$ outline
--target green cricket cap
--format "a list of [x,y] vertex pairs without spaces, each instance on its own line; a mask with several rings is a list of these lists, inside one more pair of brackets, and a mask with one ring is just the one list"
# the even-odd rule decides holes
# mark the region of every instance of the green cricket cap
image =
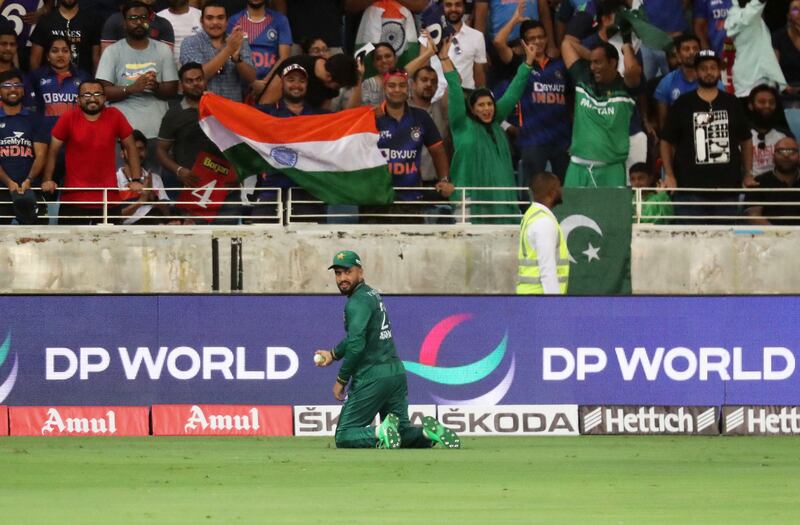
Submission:
[[336,253],[333,258],[332,264],[328,268],[329,270],[338,267],[349,268],[353,266],[362,266],[360,256],[352,251],[344,250]]

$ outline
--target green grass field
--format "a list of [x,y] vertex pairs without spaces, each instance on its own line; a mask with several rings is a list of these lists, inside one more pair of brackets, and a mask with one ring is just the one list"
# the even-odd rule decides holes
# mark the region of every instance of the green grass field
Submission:
[[800,489],[800,441],[792,438],[602,437],[569,438],[465,438],[462,450],[335,450],[329,438],[0,438],[0,524],[38,524],[155,523],[159,524],[248,523],[395,523],[399,524],[602,523],[799,523],[795,507]]

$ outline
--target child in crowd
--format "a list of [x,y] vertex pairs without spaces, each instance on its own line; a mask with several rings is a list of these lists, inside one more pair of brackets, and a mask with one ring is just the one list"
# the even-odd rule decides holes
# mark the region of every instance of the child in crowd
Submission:
[[[663,218],[674,215],[673,206],[667,192],[663,190],[656,190],[651,189],[642,191],[642,198],[641,223],[667,224],[672,220]],[[632,165],[629,171],[630,184],[633,189],[640,188],[661,188],[662,184],[645,163],[637,163]]]
[[[125,164],[117,170],[117,176],[119,191],[119,200],[128,204],[123,206],[121,213],[123,217],[119,222],[126,225],[137,223],[146,224],[155,224],[162,223],[170,214],[169,199],[160,176],[142,167],[142,180],[145,189],[140,193],[129,190],[128,186],[130,179],[127,155],[123,148],[121,152]],[[147,139],[141,131],[133,130],[133,136],[140,161],[144,167],[147,149]]]

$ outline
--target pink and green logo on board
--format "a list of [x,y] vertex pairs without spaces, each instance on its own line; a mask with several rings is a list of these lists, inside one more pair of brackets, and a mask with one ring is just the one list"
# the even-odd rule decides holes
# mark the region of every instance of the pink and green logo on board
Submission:
[[[437,384],[456,386],[468,385],[483,381],[499,368],[507,353],[508,333],[506,332],[502,339],[492,351],[477,361],[458,366],[438,366],[437,362],[443,344],[453,330],[463,323],[473,318],[473,313],[458,313],[442,319],[428,332],[421,345],[418,362],[410,361],[403,361],[406,370],[410,373]],[[500,383],[478,396],[465,399],[450,399],[431,394],[438,404],[465,404],[489,406],[498,404],[509,390],[513,382],[515,370],[515,360],[513,352],[510,356],[510,366]]]

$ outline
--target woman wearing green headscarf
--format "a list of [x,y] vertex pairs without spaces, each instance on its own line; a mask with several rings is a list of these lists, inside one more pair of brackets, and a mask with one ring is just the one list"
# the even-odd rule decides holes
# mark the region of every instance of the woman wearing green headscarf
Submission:
[[[451,166],[450,176],[455,187],[516,187],[516,182],[509,144],[501,124],[511,113],[522,95],[530,75],[534,58],[533,46],[523,42],[525,50],[525,62],[519,66],[517,73],[502,97],[496,101],[491,91],[485,88],[479,88],[470,95],[467,106],[464,102],[464,95],[459,76],[448,54],[451,42],[447,39],[438,53],[448,86],[448,113],[455,151]],[[517,200],[516,190],[466,190],[466,197],[473,203],[477,201],[502,201],[506,203],[469,204],[471,223],[512,224],[519,223],[520,208],[512,202]],[[462,193],[457,190],[450,199],[459,200]]]

